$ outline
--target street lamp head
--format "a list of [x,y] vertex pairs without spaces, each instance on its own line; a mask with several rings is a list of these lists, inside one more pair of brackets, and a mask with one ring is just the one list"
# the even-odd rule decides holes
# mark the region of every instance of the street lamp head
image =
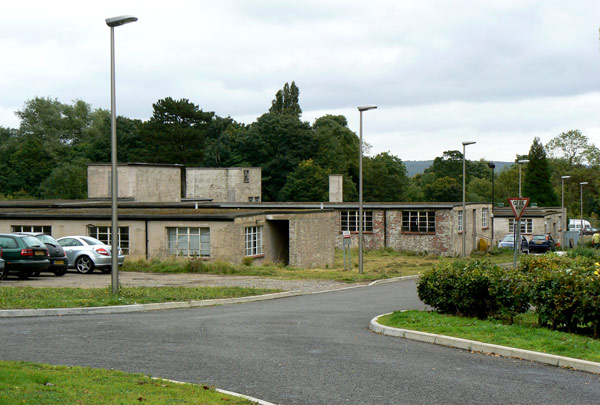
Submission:
[[473,141],[463,141],[462,144],[463,146],[472,145],[470,144],[474,144],[477,142]]
[[126,16],[121,16],[113,17],[105,19],[106,24],[110,27],[115,27],[123,25],[129,23],[137,21],[138,19],[137,17],[125,15]]
[[529,160],[527,159],[520,159],[522,160],[518,160],[519,165],[520,164],[529,163]]
[[493,170],[496,166],[494,162],[488,162],[488,167],[492,169]]
[[584,186],[582,185],[586,185],[589,183],[587,182],[580,182],[580,185]]
[[568,179],[572,176],[568,175],[563,175],[565,176],[561,176],[561,179]]
[[364,106],[359,106],[357,107],[360,112],[369,110],[373,109],[377,109],[377,106],[375,105],[366,105]]

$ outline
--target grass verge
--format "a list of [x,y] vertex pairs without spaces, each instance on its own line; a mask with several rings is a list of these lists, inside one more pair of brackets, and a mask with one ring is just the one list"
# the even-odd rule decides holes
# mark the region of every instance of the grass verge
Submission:
[[52,365],[7,361],[0,361],[0,403],[7,404],[22,403],[37,404],[50,404],[77,403],[90,404],[111,403],[132,404],[136,403],[153,404],[178,403],[195,404],[252,404],[248,400],[219,393],[212,388],[204,385],[179,384],[162,380],[156,380],[142,374],[130,374],[122,372],[82,367],[50,366]]
[[[338,281],[352,283],[369,281],[418,274],[430,268],[441,260],[456,260],[452,258],[443,258],[434,255],[399,252],[389,249],[370,250],[364,252],[363,275],[358,274],[358,249],[353,249],[351,253],[352,267],[344,271],[344,259],[342,250],[336,251],[335,260],[333,267],[312,269],[300,269],[268,263],[261,265],[238,265],[217,261],[203,261],[198,259],[170,258],[162,260],[126,260],[121,271],[157,272],[168,273],[200,273],[265,277],[285,279],[313,279]],[[500,252],[499,254],[489,255],[482,254],[474,255],[474,259],[485,259],[497,263],[512,262],[512,253]]]
[[564,332],[554,331],[537,326],[537,316],[533,311],[515,317],[514,325],[507,325],[497,320],[483,320],[440,314],[433,312],[411,310],[413,311],[397,312],[378,318],[381,324],[387,326],[420,331],[456,337],[465,339],[552,354],[591,361],[600,362],[600,340],[596,340],[590,337],[576,335]]
[[0,289],[0,309],[22,309],[55,308],[90,307],[168,302],[245,297],[277,292],[281,290],[249,288],[239,287],[122,287],[118,296],[112,295],[109,288],[93,288],[89,289],[77,288],[45,288],[23,287],[5,287]]

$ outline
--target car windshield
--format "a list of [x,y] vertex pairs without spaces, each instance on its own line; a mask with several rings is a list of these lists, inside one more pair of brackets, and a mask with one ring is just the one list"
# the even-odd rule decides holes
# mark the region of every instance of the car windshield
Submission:
[[44,248],[45,248],[44,244],[36,237],[30,236],[24,236],[23,239],[27,246],[33,247],[37,246],[40,247],[44,246]]
[[81,237],[82,240],[89,245],[104,245],[104,243],[97,239],[90,237]]
[[546,240],[546,236],[544,235],[534,235],[532,238],[532,240]]
[[514,239],[513,235],[506,235],[502,240],[502,242],[513,242],[514,240]]

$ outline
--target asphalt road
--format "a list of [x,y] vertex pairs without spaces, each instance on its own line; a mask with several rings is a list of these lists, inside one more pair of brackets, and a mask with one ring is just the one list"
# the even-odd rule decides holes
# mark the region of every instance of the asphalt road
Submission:
[[599,376],[525,361],[471,353],[460,350],[374,334],[368,330],[369,321],[374,316],[394,310],[424,307],[416,297],[414,280],[333,292],[229,306],[128,314],[9,319],[0,319],[0,359],[112,368],[178,380],[207,384],[281,404],[576,404],[595,404],[600,402]]

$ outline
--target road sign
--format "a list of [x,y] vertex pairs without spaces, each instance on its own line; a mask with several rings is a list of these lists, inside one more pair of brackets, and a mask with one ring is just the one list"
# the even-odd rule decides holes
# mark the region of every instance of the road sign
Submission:
[[509,198],[508,200],[515,215],[515,220],[520,220],[521,217],[526,208],[529,204],[530,200],[530,198]]

